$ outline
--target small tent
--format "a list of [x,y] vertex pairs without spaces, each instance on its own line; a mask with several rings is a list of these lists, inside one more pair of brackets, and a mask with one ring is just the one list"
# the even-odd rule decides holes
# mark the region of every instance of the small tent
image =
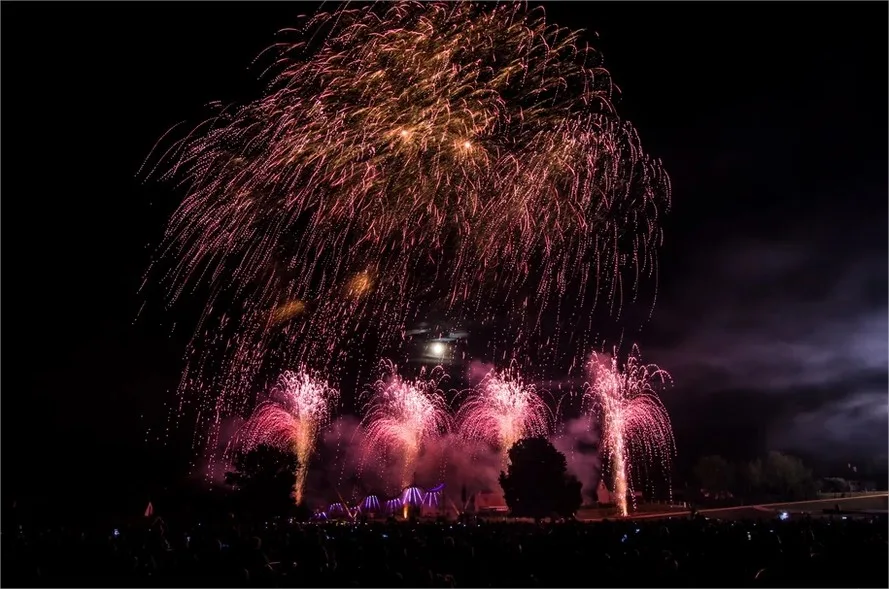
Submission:
[[610,492],[606,486],[603,480],[600,479],[596,491],[597,502],[601,505],[609,505],[613,502],[612,497]]

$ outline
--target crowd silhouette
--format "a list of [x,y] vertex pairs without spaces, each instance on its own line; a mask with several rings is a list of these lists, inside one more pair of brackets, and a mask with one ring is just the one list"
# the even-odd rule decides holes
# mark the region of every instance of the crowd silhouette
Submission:
[[156,517],[124,528],[93,532],[68,528],[4,531],[2,581],[5,586],[88,586],[403,587],[757,586],[888,586],[886,519],[847,519],[839,516],[761,521],[719,521],[700,517],[664,520],[544,523],[502,522],[418,522],[297,524],[282,520],[249,525],[230,517],[223,521],[178,527]]

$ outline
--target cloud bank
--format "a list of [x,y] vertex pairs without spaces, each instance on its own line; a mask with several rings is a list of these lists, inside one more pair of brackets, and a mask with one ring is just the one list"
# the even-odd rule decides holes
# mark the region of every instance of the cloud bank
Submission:
[[664,398],[676,422],[682,423],[687,435],[703,444],[706,437],[724,435],[748,435],[751,449],[787,449],[838,460],[844,457],[885,455],[889,425],[887,397],[889,362],[885,237],[880,245],[871,237],[855,234],[855,228],[837,224],[832,226],[814,225],[776,239],[733,240],[687,261],[697,279],[683,283],[655,313],[654,327],[662,336],[661,344],[642,347],[647,360],[655,361],[672,373],[677,387]]

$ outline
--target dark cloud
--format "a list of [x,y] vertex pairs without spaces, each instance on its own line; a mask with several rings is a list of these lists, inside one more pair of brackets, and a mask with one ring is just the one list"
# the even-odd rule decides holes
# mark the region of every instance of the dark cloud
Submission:
[[885,227],[882,241],[859,220],[859,224],[814,222],[787,228],[781,238],[726,239],[710,250],[689,258],[685,280],[655,312],[654,329],[664,336],[662,345],[650,345],[643,351],[673,374],[676,384],[668,399],[675,421],[691,431],[685,435],[704,445],[709,434],[744,433],[750,446],[795,449],[832,458],[850,454],[885,455],[889,417],[887,390],[889,363]]

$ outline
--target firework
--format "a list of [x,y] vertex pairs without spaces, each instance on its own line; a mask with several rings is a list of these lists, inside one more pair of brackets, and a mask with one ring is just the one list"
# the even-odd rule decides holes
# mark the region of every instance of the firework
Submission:
[[426,376],[425,370],[418,379],[411,381],[404,380],[397,373],[397,367],[388,362],[384,363],[386,375],[372,387],[363,424],[367,435],[367,447],[381,450],[399,456],[402,464],[401,488],[411,485],[413,477],[413,469],[426,439],[443,434],[450,426],[450,415],[443,394],[439,387],[443,374],[439,367]]
[[[445,307],[449,320],[481,319],[505,321],[489,345],[512,349],[511,356],[557,353],[564,348],[537,343],[543,313],[581,330],[601,292],[616,313],[625,292],[656,271],[655,249],[661,238],[659,219],[669,206],[669,181],[660,163],[646,155],[632,126],[618,117],[612,103],[615,90],[598,54],[580,43],[580,33],[549,24],[541,11],[529,11],[524,3],[402,2],[345,8],[310,18],[296,42],[276,44],[268,89],[255,101],[226,109],[159,153],[149,174],[179,181],[188,192],[169,222],[159,259],[172,261],[162,276],[172,303],[200,289],[207,303],[192,345],[180,393],[194,393],[200,414],[217,417],[241,405],[252,381],[272,363],[309,363],[332,373],[354,349],[350,334],[378,333],[378,346],[367,353],[374,359],[396,351],[404,326],[433,305]],[[569,340],[573,329],[558,332]]]
[[337,391],[304,370],[283,372],[271,393],[272,400],[260,404],[240,431],[236,439],[246,450],[264,443],[294,452],[298,460],[294,496],[296,503],[302,503],[309,463],[314,451],[319,431],[329,420],[332,408],[338,397]]
[[278,323],[285,322],[304,313],[306,308],[304,302],[297,300],[293,301],[290,301],[280,306],[273,311],[272,316],[273,322]]
[[633,466],[652,466],[657,462],[666,473],[675,450],[673,435],[669,417],[657,393],[657,388],[671,381],[669,374],[655,365],[646,365],[641,362],[638,347],[634,345],[624,367],[619,366],[616,354],[609,358],[594,354],[589,364],[591,382],[585,392],[585,397],[595,409],[601,418],[604,449],[611,465],[613,480],[613,491],[619,511],[624,516],[628,515],[627,495],[633,493]]
[[523,382],[521,377],[514,368],[499,372],[493,371],[487,375],[464,402],[457,413],[457,419],[462,435],[468,439],[480,439],[500,449],[505,463],[510,448],[520,439],[532,436],[546,436],[549,431],[552,416],[550,410],[538,394],[534,386]]

